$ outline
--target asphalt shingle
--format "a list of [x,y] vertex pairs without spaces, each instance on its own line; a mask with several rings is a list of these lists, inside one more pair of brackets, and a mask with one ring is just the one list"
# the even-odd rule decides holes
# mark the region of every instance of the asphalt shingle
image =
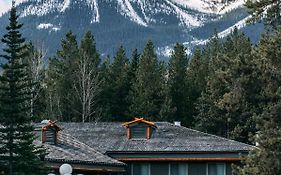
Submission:
[[115,122],[103,122],[99,123],[58,123],[58,125],[62,127],[63,131],[78,139],[82,142],[99,151],[105,153],[108,151],[133,152],[141,151],[142,152],[181,152],[247,152],[255,147],[253,146],[239,142],[193,130],[185,127],[179,126],[166,122],[155,122],[156,127],[157,127],[152,135],[151,139],[128,139],[126,134],[126,129],[121,123]]
[[[58,144],[55,144],[43,143],[43,145],[39,136],[35,143],[37,145],[42,145],[46,148],[48,153],[45,157],[45,160],[52,162],[56,162],[77,163],[93,165],[117,165],[124,166],[125,164],[121,162],[103,154],[95,149],[78,140],[69,134],[63,131],[60,131],[58,137]],[[41,131],[39,126],[37,130],[37,134],[40,135]]]

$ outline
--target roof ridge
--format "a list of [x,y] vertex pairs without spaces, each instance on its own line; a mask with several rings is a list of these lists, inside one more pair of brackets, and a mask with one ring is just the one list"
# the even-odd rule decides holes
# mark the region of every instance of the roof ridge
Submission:
[[[93,152],[97,154],[99,154],[104,157],[111,161],[112,162],[119,164],[124,164],[124,163],[110,157],[91,147],[85,143],[84,143],[80,141],[74,137],[67,133],[60,133],[60,134],[65,136],[70,139],[61,139],[66,137],[60,137],[60,140],[64,142],[72,145],[73,146],[81,148],[82,146],[82,148],[86,148]],[[70,141],[72,140],[73,142]]]

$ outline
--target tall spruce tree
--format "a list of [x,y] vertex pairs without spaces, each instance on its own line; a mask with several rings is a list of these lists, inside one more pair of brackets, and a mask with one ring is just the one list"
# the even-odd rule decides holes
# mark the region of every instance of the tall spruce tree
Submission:
[[168,88],[168,96],[171,100],[171,108],[174,112],[173,116],[168,120],[173,121],[181,121],[186,125],[190,126],[191,122],[192,124],[192,119],[188,115],[188,111],[186,111],[187,101],[188,101],[187,97],[187,93],[186,73],[188,64],[188,60],[186,52],[185,53],[186,49],[183,44],[181,44],[177,43],[174,48],[174,50],[169,61],[168,70],[168,84],[167,82]]
[[129,68],[128,76],[129,80],[128,81],[130,82],[130,86],[132,86],[134,84],[136,77],[136,72],[139,65],[140,54],[139,54],[137,49],[135,49],[132,54],[132,55]]
[[206,131],[226,137],[246,142],[249,142],[249,132],[255,132],[253,121],[253,115],[260,112],[257,94],[261,91],[260,86],[260,82],[255,61],[251,54],[251,44],[248,38],[241,34],[235,29],[222,45],[222,50],[218,57],[214,58],[210,64],[211,71],[208,77],[207,88],[200,98],[198,104],[197,126]]
[[207,52],[203,52],[200,48],[195,48],[194,52],[191,58],[191,60],[188,66],[186,75],[187,97],[187,106],[186,106],[188,113],[187,115],[189,119],[192,119],[194,123],[194,118],[197,114],[196,105],[196,103],[201,94],[206,88],[207,82],[207,78],[209,74],[209,58],[206,53]]
[[126,114],[128,110],[128,105],[127,100],[129,92],[129,82],[130,84],[128,77],[129,65],[129,61],[127,57],[126,56],[125,50],[123,46],[120,46],[114,58],[113,62],[110,67],[109,87],[110,89],[109,94],[110,92],[110,98],[108,99],[107,100],[109,104],[110,108],[110,112],[112,116],[112,120],[119,121],[126,121],[127,119]]
[[281,174],[281,165],[280,167],[281,161],[281,121],[280,117],[281,109],[281,100],[270,107],[264,110],[263,114],[260,117],[258,124],[258,128],[259,130],[255,136],[255,141],[258,147],[258,148],[251,151],[248,156],[243,162],[244,163],[242,167],[235,166],[234,171],[234,175],[277,175]]
[[110,57],[108,54],[103,60],[100,67],[100,80],[102,81],[101,86],[101,92],[99,96],[99,101],[98,105],[101,110],[101,114],[103,122],[104,121],[111,121],[112,117],[113,119],[110,109],[110,103],[108,102],[111,97],[111,87],[110,83],[111,79],[110,74]]
[[39,158],[44,155],[44,150],[40,147],[34,145],[35,136],[34,133],[34,127],[32,123],[32,118],[30,115],[30,102],[32,91],[32,86],[28,72],[26,63],[27,49],[21,34],[20,30],[23,25],[18,23],[18,17],[16,13],[16,8],[14,2],[10,14],[10,23],[6,28],[8,33],[3,36],[2,42],[7,46],[3,50],[5,54],[1,56],[7,61],[2,65],[3,71],[0,80],[1,81],[0,88],[1,102],[0,117],[0,168],[5,174],[14,175],[19,175],[17,174],[25,175],[30,174],[35,175],[44,174],[43,162]]
[[75,91],[73,86],[75,69],[77,69],[77,60],[80,59],[78,43],[77,42],[76,37],[71,31],[66,34],[66,38],[62,40],[61,45],[61,49],[57,53],[56,57],[50,60],[49,69],[47,74],[48,74],[49,87],[47,88],[51,91],[48,91],[48,100],[50,113],[58,116],[50,116],[59,120],[64,121],[72,121],[77,119],[77,113],[74,109],[74,106],[77,105],[77,100],[75,99],[74,92]]
[[132,102],[130,108],[131,115],[144,117],[149,118],[154,120],[161,119],[160,115],[160,111],[164,101],[164,74],[165,72],[163,63],[159,62],[156,54],[154,48],[153,41],[149,40],[146,45],[142,54],[138,68],[137,67],[136,81],[133,85],[132,90],[130,94],[132,99]]
[[245,160],[242,167],[236,167],[235,174],[240,175],[252,175],[256,174],[267,175],[277,175],[281,173],[280,162],[281,164],[281,127],[280,129],[281,123],[280,117],[281,109],[281,95],[280,91],[281,83],[281,62],[280,58],[281,52],[281,28],[279,27],[275,33],[271,34],[267,34],[263,36],[254,54],[256,59],[259,61],[259,69],[261,73],[257,74],[262,78],[262,91],[260,94],[260,104],[263,108],[263,111],[261,115],[257,115],[255,122],[257,123],[257,132],[254,138],[257,144],[258,148],[250,152],[249,156]]
[[91,62],[95,69],[99,69],[97,68],[99,67],[101,62],[99,53],[98,52],[96,47],[96,43],[93,35],[91,31],[87,31],[81,41],[80,50],[80,54],[81,56],[86,55],[90,58]]

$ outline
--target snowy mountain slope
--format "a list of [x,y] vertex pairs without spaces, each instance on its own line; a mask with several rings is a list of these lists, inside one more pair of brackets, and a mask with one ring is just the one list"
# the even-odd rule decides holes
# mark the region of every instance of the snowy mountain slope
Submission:
[[[102,1],[94,0],[18,0],[17,4],[25,6],[25,7],[21,13],[21,17],[30,16],[28,15],[43,16],[51,13],[58,12],[63,13],[69,8],[80,2],[86,3],[92,10],[88,12],[92,14],[92,18],[91,22],[100,22],[99,7],[99,3],[103,3],[112,4],[117,2],[117,11],[122,15],[128,18],[132,21],[140,25],[147,27],[149,23],[154,21],[153,16],[163,13],[169,14],[172,13],[178,17],[183,25],[190,26],[198,26],[202,25],[200,21],[204,21],[204,14],[211,14],[222,15],[236,8],[243,6],[244,0],[238,0],[232,1],[225,3],[219,2],[222,0],[154,0],[106,0]],[[191,14],[189,10],[197,11],[200,15],[192,13]],[[141,9],[141,14],[139,15],[137,10]],[[200,13],[205,13],[201,15]]]
[[172,0],[172,1],[181,6],[183,6],[186,8],[188,8],[196,10],[200,12],[206,13],[221,14],[221,15],[226,13],[232,10],[240,7],[243,6],[244,2],[244,0],[238,0],[232,1],[224,2],[221,0]]
[[[119,45],[125,45],[129,51],[135,48],[141,49],[148,39],[152,39],[157,47],[160,54],[164,56],[168,53],[171,46],[177,42],[185,43],[190,51],[197,44],[201,44],[206,41],[212,34],[215,28],[219,31],[222,37],[228,34],[235,25],[240,26],[242,30],[249,27],[244,25],[245,19],[249,16],[243,6],[244,0],[151,0],[20,0],[16,2],[20,16],[20,20],[25,24],[24,31],[25,36],[35,42],[45,46],[49,52],[49,55],[53,55],[59,47],[60,41],[70,29],[76,34],[78,39],[82,37],[86,30],[90,30],[94,33],[98,48],[105,55],[109,54],[113,55]],[[1,24],[7,24],[7,14],[0,15],[0,20]],[[0,25],[0,34],[5,33],[4,25]],[[256,40],[257,35],[252,37]]]

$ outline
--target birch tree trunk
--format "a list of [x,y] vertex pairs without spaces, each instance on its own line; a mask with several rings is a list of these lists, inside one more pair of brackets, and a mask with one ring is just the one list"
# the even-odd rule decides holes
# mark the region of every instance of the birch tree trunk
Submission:
[[85,122],[90,121],[97,120],[100,116],[96,106],[97,101],[97,97],[99,94],[101,90],[100,85],[101,85],[101,81],[99,78],[99,74],[97,68],[94,64],[89,56],[84,52],[81,52],[81,57],[78,61],[77,70],[75,73],[76,81],[74,81],[74,86],[75,92],[81,107],[81,110],[76,111],[81,115],[81,122]]
[[29,46],[30,54],[28,60],[28,67],[31,80],[31,82],[33,85],[31,91],[32,92],[30,102],[30,114],[33,119],[34,117],[34,109],[35,101],[38,100],[40,93],[43,88],[43,84],[45,68],[45,61],[44,61],[47,52],[42,47],[39,49],[38,50],[34,48],[34,47],[31,43]]

